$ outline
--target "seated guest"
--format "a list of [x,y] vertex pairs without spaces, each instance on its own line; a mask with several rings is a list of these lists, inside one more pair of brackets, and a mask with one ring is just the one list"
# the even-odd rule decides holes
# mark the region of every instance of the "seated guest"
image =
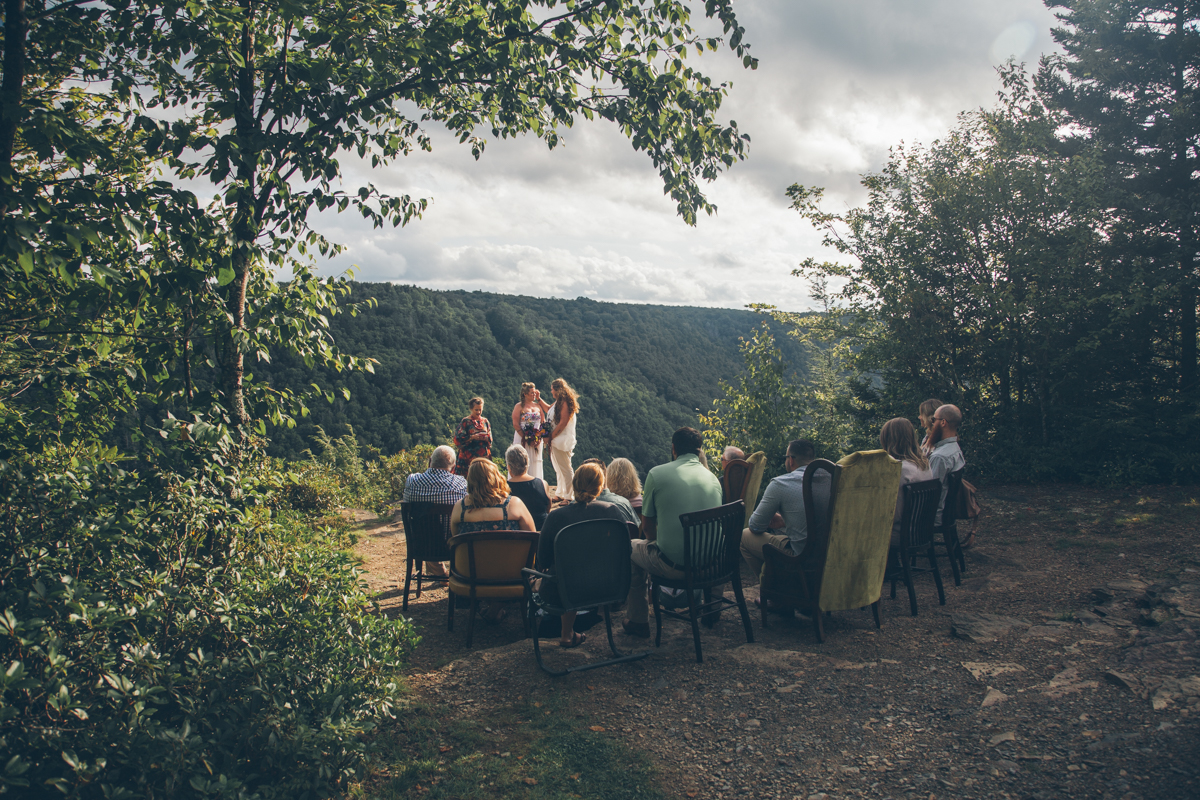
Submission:
[[961,411],[956,406],[947,404],[939,407],[932,418],[927,439],[932,445],[932,451],[929,456],[931,476],[942,481],[943,486],[935,523],[941,526],[943,509],[948,489],[947,475],[965,467],[965,458],[958,443],[957,432],[962,419]]
[[730,461],[739,460],[745,460],[745,455],[742,449],[732,446],[727,446],[723,451],[720,464],[720,469],[723,473]]
[[540,530],[545,521],[551,502],[547,485],[541,478],[533,477],[528,474],[528,448],[521,444],[514,444],[507,449],[505,456],[508,473],[508,483],[511,494],[523,501],[534,522],[535,530]]
[[[425,472],[409,474],[405,482],[402,497],[402,502],[427,502],[451,505],[456,503],[467,494],[467,481],[452,472],[456,457],[454,450],[445,444],[434,449],[429,459],[429,467]],[[445,577],[446,573],[441,562],[425,562],[424,571],[425,575]]]
[[614,458],[607,467],[606,474],[607,489],[627,500],[640,521],[643,502],[642,487],[636,468],[630,460],[623,458]]
[[929,438],[932,420],[937,409],[945,404],[940,400],[935,398],[931,398],[924,401],[919,405],[918,416],[920,424],[925,433],[920,445],[923,452],[927,457],[932,451],[934,445],[930,443]]
[[535,531],[533,519],[522,500],[509,492],[508,484],[499,470],[489,459],[479,458],[471,462],[466,479],[468,492],[464,498],[456,503],[451,513],[450,527],[452,535],[474,532],[498,530],[516,530]]
[[693,428],[684,427],[675,431],[672,437],[672,462],[654,467],[648,474],[644,487],[642,532],[645,538],[632,540],[631,567],[631,586],[627,601],[628,612],[622,628],[627,635],[649,638],[646,582],[648,573],[676,580],[684,578],[680,565],[684,564],[683,529],[679,519],[681,514],[710,509],[721,505],[722,493],[720,482],[700,461],[699,456],[702,446],[702,435]]
[[[882,427],[880,435],[880,446],[893,458],[901,462],[902,468],[900,483],[901,487],[907,484],[930,480],[934,478],[929,467],[929,461],[918,444],[914,427],[907,418],[895,418],[890,420]],[[897,499],[890,545],[897,547],[900,543],[899,538],[904,495],[901,491]]]
[[[468,493],[463,499],[457,502],[451,512],[450,526],[452,536],[475,532],[516,530],[535,531],[533,519],[521,499],[512,495],[504,478],[497,467],[488,458],[478,458],[470,462],[466,480]],[[499,603],[492,603],[482,616],[486,621],[496,623],[503,619],[505,613]]]
[[[785,461],[786,473],[773,479],[767,486],[742,535],[741,552],[754,575],[759,577],[764,562],[763,547],[769,543],[790,554],[798,554],[802,552],[807,536],[807,522],[803,492],[803,480],[806,468],[815,456],[814,446],[806,440],[793,440],[788,445]],[[785,535],[770,532],[777,514],[781,520]]]
[[[639,524],[639,519],[632,506],[627,499],[611,491],[606,484],[597,499],[602,502],[610,503],[617,507],[624,519],[635,526]],[[584,461],[585,464],[594,464],[604,471],[605,465],[601,459],[591,458]]]
[[[537,567],[539,571],[553,573],[554,538],[564,528],[574,523],[599,519],[611,519],[624,522],[626,517],[611,503],[598,500],[604,486],[604,473],[602,467],[590,462],[584,462],[575,470],[572,480],[573,501],[550,512],[540,534],[537,555]],[[566,648],[576,647],[586,641],[586,635],[574,631],[575,612],[568,612],[562,616],[562,632],[560,638],[560,646]],[[549,604],[555,605],[560,602],[556,583],[543,582],[539,591]]]

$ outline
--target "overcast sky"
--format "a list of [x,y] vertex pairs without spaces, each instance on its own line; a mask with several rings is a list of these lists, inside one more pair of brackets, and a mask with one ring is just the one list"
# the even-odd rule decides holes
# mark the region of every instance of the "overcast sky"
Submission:
[[806,257],[835,258],[820,245],[820,236],[789,209],[785,189],[794,182],[825,187],[827,208],[843,209],[863,202],[860,175],[878,170],[895,143],[929,143],[953,127],[958,112],[993,104],[999,84],[994,68],[1010,57],[1033,64],[1054,46],[1049,32],[1054,18],[1038,0],[745,0],[735,5],[760,68],[748,72],[729,51],[707,54],[697,62],[708,75],[733,82],[720,117],[734,120],[752,139],[748,157],[705,188],[720,211],[690,227],[679,218],[650,161],[607,123],[577,123],[553,152],[537,139],[490,141],[479,162],[451,137],[436,133],[433,153],[419,153],[372,172],[368,164],[345,162],[348,187],[369,180],[390,193],[426,197],[432,202],[424,218],[399,229],[373,230],[353,213],[322,216],[317,227],[349,250],[322,270],[334,274],[354,265],[358,280],[398,282],[428,287],[616,301],[732,307],[763,301],[794,311],[810,307],[807,289],[790,271]]

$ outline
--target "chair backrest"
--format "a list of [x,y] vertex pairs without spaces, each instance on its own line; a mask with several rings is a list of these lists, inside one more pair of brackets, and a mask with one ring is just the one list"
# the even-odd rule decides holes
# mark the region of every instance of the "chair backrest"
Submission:
[[941,526],[948,527],[954,525],[958,518],[958,496],[960,491],[965,470],[965,466],[946,475],[946,487],[947,491],[945,501],[942,507],[942,513]]
[[900,545],[909,548],[925,548],[932,544],[936,513],[941,494],[942,483],[938,478],[925,481],[911,483],[901,487],[902,507],[900,534]]
[[744,499],[744,491],[753,471],[753,466],[750,462],[743,459],[735,459],[727,462],[721,481],[722,483],[723,501],[728,502],[738,499]]
[[684,571],[689,580],[700,582],[716,580],[723,576],[734,574],[740,567],[740,541],[743,528],[744,504],[740,499],[718,507],[680,515],[684,544]]
[[[802,485],[807,535],[803,549],[799,555],[789,555],[769,544],[763,546],[763,565],[759,593],[775,602],[792,603],[803,609],[810,599],[804,592],[804,586],[818,595],[829,539],[830,508],[836,497],[838,478],[842,467],[824,459],[817,459],[806,465]],[[803,583],[798,576],[797,572],[803,572]]]
[[566,526],[557,533],[554,540],[554,560],[552,572],[556,576],[561,607],[565,609],[583,609],[609,603],[624,602],[628,594],[631,580],[630,564],[631,546],[627,523],[618,520],[600,519],[579,522]]
[[408,557],[417,561],[448,561],[450,557],[447,541],[450,537],[450,521],[453,505],[427,502],[401,502],[401,513]]
[[533,566],[539,537],[539,532],[514,530],[510,531],[485,531],[460,534],[451,538],[448,544],[452,555],[451,571],[459,578],[480,585],[513,584],[521,585],[522,581],[521,569]]
[[878,601],[882,587],[901,476],[901,463],[882,450],[852,453],[840,460],[837,493],[830,514],[829,533],[820,592],[820,608],[826,611],[857,609]]
[[[766,466],[766,454],[762,451],[757,451],[748,457],[747,461],[752,467],[751,473],[744,485],[740,498],[745,504],[744,520],[742,525],[743,529],[748,527],[749,520],[758,502],[762,481]],[[738,498],[729,498],[730,501]]]

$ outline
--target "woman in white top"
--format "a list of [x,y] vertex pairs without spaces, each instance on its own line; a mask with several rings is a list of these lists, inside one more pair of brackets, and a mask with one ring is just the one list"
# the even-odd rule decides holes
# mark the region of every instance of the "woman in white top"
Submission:
[[[882,427],[880,435],[880,447],[902,464],[900,486],[933,479],[928,459],[918,444],[915,430],[911,422],[905,418],[895,418],[890,420]],[[900,522],[903,509],[903,491],[897,497],[891,542],[894,546],[899,544]]]
[[553,424],[550,442],[550,458],[556,474],[556,495],[559,499],[569,501],[573,498],[572,483],[574,473],[571,462],[576,441],[576,424],[579,405],[576,393],[563,379],[559,378],[552,381],[552,392],[555,402],[548,413],[547,420]]
[[533,383],[528,382],[521,384],[521,398],[519,403],[515,405],[512,414],[514,433],[513,444],[523,446],[528,457],[527,475],[531,478],[543,479],[543,465],[542,430],[545,419],[545,412],[549,407],[541,401],[540,393]]

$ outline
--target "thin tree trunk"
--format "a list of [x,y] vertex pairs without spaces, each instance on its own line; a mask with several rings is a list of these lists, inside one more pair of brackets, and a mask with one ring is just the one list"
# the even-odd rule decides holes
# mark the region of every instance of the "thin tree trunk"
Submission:
[[[8,178],[11,173],[16,134],[22,114],[23,86],[25,72],[28,25],[25,0],[4,0],[5,17],[4,30],[3,80],[0,84],[0,177]],[[8,203],[4,202],[0,206],[0,213],[6,212]],[[6,185],[2,192],[7,195],[10,190]]]

